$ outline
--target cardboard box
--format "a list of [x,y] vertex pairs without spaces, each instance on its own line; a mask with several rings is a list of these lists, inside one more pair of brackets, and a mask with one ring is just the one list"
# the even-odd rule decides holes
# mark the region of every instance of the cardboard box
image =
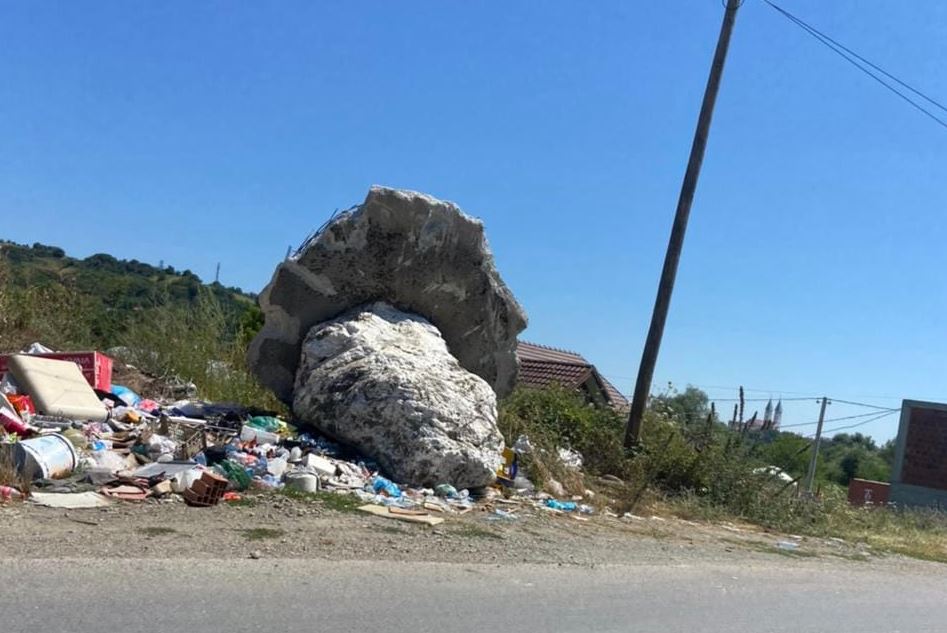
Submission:
[[[111,388],[111,381],[113,362],[111,358],[99,352],[90,351],[88,352],[71,352],[40,354],[34,356],[48,359],[70,361],[78,365],[87,381],[93,388],[108,392]],[[7,373],[8,369],[8,362],[11,355],[0,355],[0,375]]]

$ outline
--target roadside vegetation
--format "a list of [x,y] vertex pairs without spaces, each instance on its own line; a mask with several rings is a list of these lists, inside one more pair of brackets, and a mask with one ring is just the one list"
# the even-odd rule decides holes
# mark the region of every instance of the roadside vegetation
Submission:
[[[715,418],[705,394],[691,387],[679,394],[673,390],[653,398],[645,418],[640,446],[632,452],[622,449],[625,417],[614,411],[593,408],[574,393],[560,389],[518,390],[501,404],[500,427],[509,443],[524,435],[529,436],[533,451],[522,460],[531,479],[540,487],[551,478],[561,483],[570,494],[582,494],[587,488],[595,491],[595,504],[618,513],[667,513],[690,520],[747,522],[772,531],[865,543],[874,549],[947,562],[947,514],[940,510],[887,507],[854,507],[848,504],[846,484],[853,476],[886,480],[890,472],[891,446],[879,448],[865,436],[840,435],[823,444],[817,476],[818,498],[807,499],[796,493],[808,462],[809,440],[788,432],[733,430]],[[558,459],[557,448],[566,446],[583,454],[583,472],[568,468]],[[773,465],[791,475],[798,483],[785,482],[771,475]]]
[[109,349],[113,355],[152,376],[169,382],[194,383],[202,399],[235,402],[281,412],[284,406],[249,373],[246,361],[247,346],[264,321],[253,297],[216,284],[204,284],[192,273],[156,268],[135,261],[127,262],[102,254],[78,261],[67,257],[58,249],[38,244],[30,247],[0,242],[0,351],[17,351],[35,340],[54,349]]

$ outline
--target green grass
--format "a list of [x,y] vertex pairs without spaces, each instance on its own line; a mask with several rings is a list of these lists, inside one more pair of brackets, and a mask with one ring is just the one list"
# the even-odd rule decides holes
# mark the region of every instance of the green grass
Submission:
[[138,529],[138,532],[146,536],[152,537],[165,536],[178,533],[174,528],[162,526],[150,526],[148,527],[143,527]]
[[352,513],[357,512],[358,508],[366,503],[354,495],[336,493],[332,492],[320,492],[310,493],[298,491],[285,487],[278,490],[277,493],[294,500],[306,502],[313,502],[327,509],[344,513]]
[[337,512],[352,513],[357,512],[359,507],[365,503],[354,495],[320,492],[315,495],[324,507]]
[[252,541],[274,539],[282,537],[285,533],[283,530],[270,528],[250,528],[241,530],[241,531],[245,539]]

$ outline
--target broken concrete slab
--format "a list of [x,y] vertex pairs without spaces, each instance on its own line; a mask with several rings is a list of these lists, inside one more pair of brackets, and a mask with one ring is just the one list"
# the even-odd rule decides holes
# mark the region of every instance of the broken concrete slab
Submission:
[[290,403],[303,340],[313,326],[366,303],[383,300],[407,312],[423,316],[439,329],[448,347],[463,368],[485,379],[500,397],[512,390],[516,377],[515,337],[526,327],[526,315],[498,273],[480,221],[464,214],[457,206],[421,193],[373,186],[363,204],[335,216],[291,257],[279,265],[259,300],[267,321],[249,348],[249,364],[259,380],[285,402]]
[[492,484],[502,463],[503,439],[497,428],[496,396],[486,381],[461,367],[434,326],[425,319],[380,302],[356,309],[338,318],[313,327],[304,342],[292,409],[298,418],[334,438],[355,447],[374,460],[395,480],[429,488],[447,482],[459,488],[478,488]]

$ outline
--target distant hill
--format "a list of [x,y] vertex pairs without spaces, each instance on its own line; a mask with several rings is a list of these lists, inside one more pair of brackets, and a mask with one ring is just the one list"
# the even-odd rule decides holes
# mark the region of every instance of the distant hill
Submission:
[[237,288],[224,286],[218,283],[206,284],[190,270],[179,271],[170,266],[161,268],[135,260],[121,260],[107,254],[96,254],[84,259],[69,257],[62,248],[36,243],[31,246],[0,240],[0,281],[12,292],[36,292],[67,293],[81,300],[83,319],[90,319],[95,325],[93,333],[95,341],[103,345],[110,344],[123,330],[132,315],[146,309],[163,306],[186,307],[193,305],[202,294],[210,293],[234,326],[250,311],[255,309],[256,297]]

